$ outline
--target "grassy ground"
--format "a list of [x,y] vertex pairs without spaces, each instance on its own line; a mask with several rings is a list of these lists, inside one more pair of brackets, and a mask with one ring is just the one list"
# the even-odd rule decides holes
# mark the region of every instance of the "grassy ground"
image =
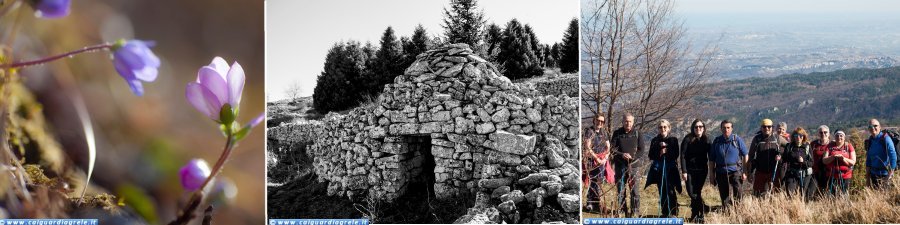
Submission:
[[[659,217],[661,214],[659,202],[660,197],[656,186],[652,185],[644,189],[644,178],[637,187],[641,187],[640,200],[640,209],[641,215],[638,217]],[[702,192],[702,196],[706,204],[715,208],[719,208],[721,200],[718,195],[718,191],[715,186],[712,186],[707,183]],[[602,193],[607,193],[603,195],[602,202],[606,204],[608,209],[615,209],[616,201],[616,190],[615,185],[604,183],[601,187]],[[690,215],[690,199],[687,194],[686,189],[681,193],[677,194],[678,206],[678,217],[687,219]],[[620,217],[613,212],[606,211],[600,212],[588,212],[585,210],[582,215],[582,218]],[[583,187],[582,205],[586,205],[588,189]]]
[[[763,198],[752,197],[749,190],[744,191],[744,198],[740,200],[733,210],[722,211],[718,192],[715,186],[705,185],[702,194],[707,205],[711,206],[714,210],[706,216],[706,223],[763,223],[797,224],[816,223],[854,223],[893,224],[900,223],[900,178],[894,177],[894,188],[881,191],[876,191],[865,188],[851,192],[849,199],[843,198],[826,197],[808,202],[804,202],[799,198],[789,198],[782,192],[776,194],[771,197]],[[651,186],[641,191],[641,217],[660,217],[659,196],[655,186]],[[679,212],[678,217],[687,219],[690,215],[690,200],[685,192],[678,195]],[[603,201],[612,209],[615,204],[615,186],[610,184],[604,184],[601,189],[607,193]],[[621,217],[612,212],[586,212],[582,214],[582,218]],[[587,188],[583,188],[583,202],[586,201]],[[749,184],[745,182],[745,189],[749,188]]]
[[894,177],[893,181],[894,187],[889,189],[876,191],[865,188],[861,190],[851,191],[849,198],[839,198],[829,197],[805,203],[801,200],[796,198],[788,198],[781,193],[770,198],[745,198],[737,204],[735,209],[724,212],[712,213],[706,218],[709,223],[762,223],[803,224],[807,223],[828,224],[845,223],[868,224],[895,224],[900,223],[900,178]]
[[417,223],[421,224],[436,223],[449,224],[459,217],[465,214],[467,209],[474,205],[474,196],[460,196],[456,198],[445,200],[430,199],[422,183],[411,183],[407,192],[392,203],[366,200],[354,202],[345,197],[331,196],[326,195],[327,184],[316,181],[315,175],[309,173],[299,178],[281,185],[268,186],[268,212],[269,218],[333,218],[337,219],[360,218],[368,219],[372,223]]
[[319,119],[323,116],[312,108],[312,97],[300,97],[300,98],[270,102],[267,103],[267,127],[272,127],[277,126],[283,123],[293,123],[300,120],[312,120]]

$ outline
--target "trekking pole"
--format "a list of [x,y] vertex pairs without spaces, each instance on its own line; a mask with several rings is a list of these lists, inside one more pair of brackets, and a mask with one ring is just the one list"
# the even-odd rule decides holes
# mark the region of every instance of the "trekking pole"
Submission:
[[[799,192],[801,196],[801,198],[805,200],[806,198],[805,192],[806,193],[805,189],[808,188],[805,186],[807,186],[804,178],[807,171],[807,169],[803,169],[805,170],[800,171],[800,176],[799,187],[800,191]],[[803,156],[802,155],[798,158],[803,159]],[[801,164],[801,169],[802,167],[805,164]],[[805,162],[804,162],[802,163],[807,163]]]
[[663,155],[662,162],[662,166],[661,173],[662,173],[661,177],[659,193],[660,193],[660,215],[663,216],[663,199],[664,195],[666,178],[665,163],[666,161],[664,156]]
[[667,214],[671,214],[672,213],[671,204],[670,206],[671,201],[669,193],[669,187],[667,183],[667,177],[668,170],[666,167],[666,159],[664,156],[663,161],[663,174],[662,179],[664,195],[662,191],[661,194],[666,197],[664,198],[666,199],[665,204]]
[[805,193],[804,189],[806,189],[806,185],[804,181],[804,176],[806,172],[805,170],[800,173],[799,189],[801,190],[799,192],[802,198],[805,199]]
[[774,167],[775,167],[772,174],[771,175],[770,187],[768,191],[769,195],[770,193],[771,195],[772,189],[774,189],[774,182],[777,175],[778,167],[778,163],[779,165],[780,160],[776,160],[776,163]]

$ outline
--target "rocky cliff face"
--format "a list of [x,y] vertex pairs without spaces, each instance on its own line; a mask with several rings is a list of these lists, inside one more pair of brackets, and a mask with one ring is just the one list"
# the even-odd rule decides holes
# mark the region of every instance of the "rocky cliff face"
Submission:
[[382,93],[374,102],[354,109],[345,115],[328,114],[307,153],[314,158],[314,170],[321,181],[328,181],[328,194],[354,198],[371,197],[389,202],[404,193],[408,183],[429,176],[436,198],[448,198],[462,194],[486,194],[484,207],[490,208],[490,202],[505,202],[503,213],[513,213],[508,204],[533,204],[540,208],[544,201],[559,201],[567,212],[577,212],[578,208],[568,202],[578,202],[579,174],[576,146],[579,133],[578,122],[577,98],[562,96],[539,96],[537,91],[517,86],[501,75],[493,65],[473,53],[466,44],[444,46],[424,53],[401,75],[397,76],[392,84],[387,84]]

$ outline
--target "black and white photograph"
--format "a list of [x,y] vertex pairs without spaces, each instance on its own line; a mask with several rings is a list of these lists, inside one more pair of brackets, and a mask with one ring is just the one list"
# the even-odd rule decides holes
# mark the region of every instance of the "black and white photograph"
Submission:
[[365,219],[372,223],[580,223],[581,185],[578,75],[579,1],[491,1],[461,0],[439,1],[301,1],[271,0],[266,2],[267,138],[267,213],[269,219]]

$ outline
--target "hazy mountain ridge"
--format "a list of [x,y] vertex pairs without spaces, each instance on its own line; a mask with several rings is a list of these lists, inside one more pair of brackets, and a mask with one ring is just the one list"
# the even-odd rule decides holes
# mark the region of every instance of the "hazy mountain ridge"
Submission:
[[[708,85],[709,96],[696,98],[697,107],[693,107],[689,113],[716,120],[731,119],[736,121],[736,131],[740,134],[750,134],[757,130],[757,122],[763,118],[770,118],[778,122],[783,121],[788,123],[791,128],[802,126],[809,128],[824,124],[837,128],[863,126],[868,118],[878,118],[884,121],[900,121],[900,66],[880,69],[852,69],[804,74],[791,74],[770,78],[752,78],[726,81]],[[885,124],[892,127],[897,124]]]

